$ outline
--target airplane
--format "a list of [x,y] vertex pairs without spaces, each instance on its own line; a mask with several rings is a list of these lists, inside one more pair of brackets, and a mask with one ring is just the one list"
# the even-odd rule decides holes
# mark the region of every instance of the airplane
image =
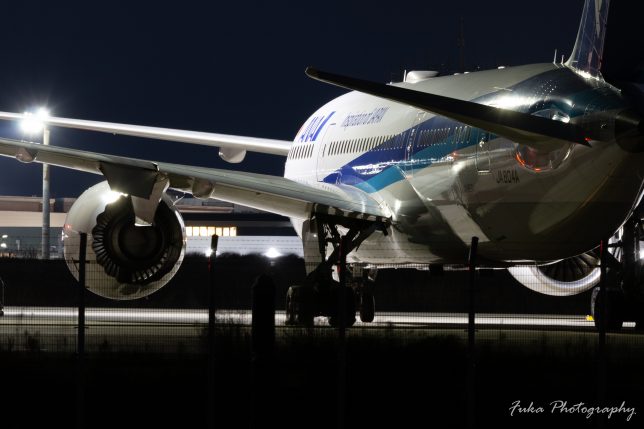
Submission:
[[[402,81],[385,85],[307,67],[306,74],[314,79],[351,90],[314,111],[291,141],[287,141],[56,117],[43,118],[47,125],[219,147],[219,157],[230,163],[242,162],[248,150],[286,157],[284,177],[151,161],[0,138],[0,154],[26,163],[39,162],[103,175],[107,180],[86,190],[70,209],[64,228],[65,259],[73,275],[78,276],[79,233],[87,233],[88,289],[104,297],[121,300],[141,298],[163,287],[177,271],[185,253],[185,227],[167,192],[171,189],[248,206],[289,217],[302,241],[308,274],[306,284],[290,286],[286,300],[287,321],[310,326],[317,315],[327,316],[331,325],[355,323],[356,305],[362,322],[373,321],[375,310],[373,281],[378,269],[422,266],[438,270],[447,265],[463,264],[473,237],[478,238],[478,265],[483,268],[506,269],[523,285],[542,294],[567,297],[593,289],[591,308],[596,324],[619,330],[627,318],[644,328],[644,280],[639,253],[643,234],[644,138],[644,70],[642,63],[644,36],[632,3],[620,0],[586,0],[574,49],[567,60],[441,76],[432,71],[410,71]],[[604,299],[598,292],[600,242],[606,263],[608,288]],[[24,114],[0,111],[0,119],[23,120]],[[348,279],[344,288],[337,280],[338,273]],[[597,311],[603,298],[607,312]]]

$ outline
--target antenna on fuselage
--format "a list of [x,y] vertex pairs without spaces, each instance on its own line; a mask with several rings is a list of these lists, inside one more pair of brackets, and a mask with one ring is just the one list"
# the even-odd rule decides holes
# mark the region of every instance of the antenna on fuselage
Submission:
[[555,49],[554,53],[553,64],[556,64],[557,56],[557,49]]

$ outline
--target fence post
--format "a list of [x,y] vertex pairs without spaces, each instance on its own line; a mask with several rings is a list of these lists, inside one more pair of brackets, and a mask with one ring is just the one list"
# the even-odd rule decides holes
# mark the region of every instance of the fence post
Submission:
[[[598,406],[604,406],[606,399],[607,370],[606,365],[606,327],[607,305],[608,294],[607,291],[607,265],[608,239],[602,239],[600,246],[600,270],[599,297],[600,309],[599,307],[600,316],[598,334],[598,361],[597,392]],[[604,427],[605,421],[602,415],[598,415],[598,427]]]
[[80,429],[84,428],[85,407],[85,300],[86,278],[86,257],[87,233],[80,233],[79,262],[78,293],[78,322],[77,345],[77,428]]
[[469,279],[468,302],[468,353],[467,390],[467,416],[468,428],[475,428],[476,424],[476,375],[475,320],[475,300],[476,278],[476,261],[478,242],[478,237],[472,237],[468,260]]
[[252,312],[251,335],[251,380],[252,384],[251,395],[251,428],[257,428],[271,426],[275,421],[271,418],[274,414],[274,405],[271,392],[272,385],[271,381],[272,365],[275,337],[275,286],[271,278],[266,275],[259,275],[252,286]]
[[346,416],[346,352],[346,335],[347,313],[347,295],[345,290],[346,286],[346,259],[347,237],[343,236],[340,241],[338,256],[338,263],[337,267],[339,280],[338,309],[337,317],[338,321],[338,342],[337,346],[338,360],[337,387],[337,429],[344,429]]
[[208,365],[207,369],[208,377],[208,428],[216,428],[215,391],[215,368],[216,364],[215,347],[216,307],[216,302],[215,285],[216,287],[214,264],[216,257],[218,239],[218,235],[212,235],[209,255],[208,260],[209,282],[208,303]]

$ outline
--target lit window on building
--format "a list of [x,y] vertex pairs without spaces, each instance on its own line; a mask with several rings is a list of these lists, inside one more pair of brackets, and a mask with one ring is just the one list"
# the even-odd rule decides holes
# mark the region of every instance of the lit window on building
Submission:
[[230,236],[232,237],[237,236],[237,227],[226,227],[204,226],[186,226],[186,236],[191,237],[195,236],[208,237],[214,235],[222,236],[226,237]]

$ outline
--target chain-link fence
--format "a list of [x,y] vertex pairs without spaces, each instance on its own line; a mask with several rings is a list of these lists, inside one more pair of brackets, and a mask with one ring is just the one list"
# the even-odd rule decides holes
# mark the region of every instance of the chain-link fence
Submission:
[[[118,271],[97,256],[86,256],[85,284],[89,292],[79,286],[80,258],[44,260],[12,257],[0,258],[4,315],[0,319],[0,361],[2,385],[0,423],[1,427],[37,427],[66,424],[93,427],[175,426],[328,427],[484,427],[507,423],[523,427],[553,422],[575,428],[590,424],[638,426],[644,412],[644,336],[640,333],[638,295],[626,295],[624,322],[620,330],[607,312],[614,311],[612,273],[601,273],[599,253],[582,262],[519,266],[509,270],[491,268],[464,253],[462,263],[453,265],[417,264],[384,268],[353,262],[339,269],[333,262],[322,268],[331,274],[314,279],[321,267],[292,254],[282,256],[219,254],[186,254],[173,277],[164,285],[167,272],[147,272],[149,279],[123,282],[141,275],[133,265]],[[597,328],[596,319],[604,314],[605,331]],[[605,295],[597,294],[604,283]]]

